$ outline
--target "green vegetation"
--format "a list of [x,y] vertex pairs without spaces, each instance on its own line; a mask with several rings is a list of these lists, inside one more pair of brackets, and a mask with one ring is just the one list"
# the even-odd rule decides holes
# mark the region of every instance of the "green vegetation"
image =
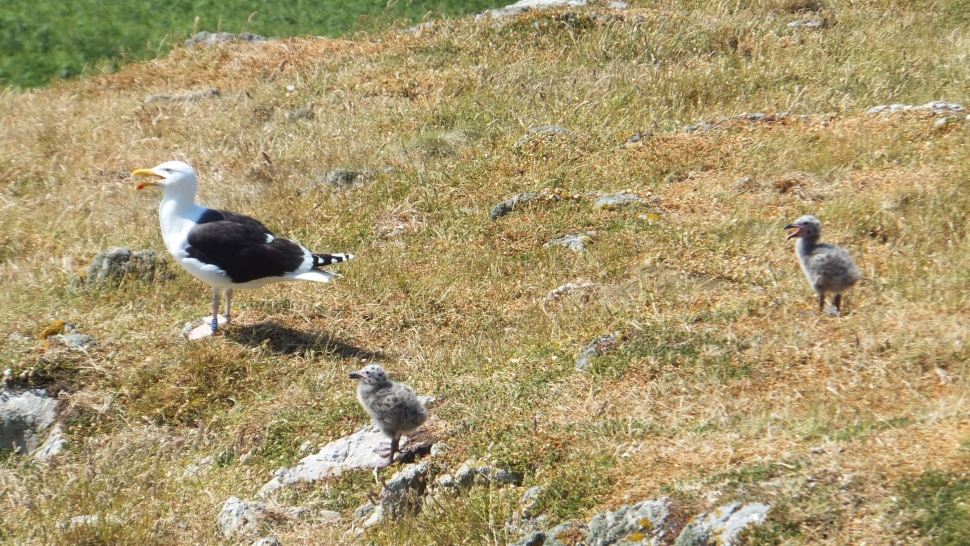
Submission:
[[291,0],[224,2],[213,0],[122,0],[111,2],[93,0],[14,1],[0,3],[0,86],[35,87],[46,85],[52,78],[70,78],[86,72],[114,71],[126,63],[153,58],[168,52],[173,44],[178,43],[198,31],[248,32],[272,37],[313,36],[339,37],[363,30],[373,31],[396,22],[420,21],[430,16],[457,16],[503,5],[497,0],[433,0],[425,1],[345,0]]
[[[601,5],[530,12],[501,22],[468,18],[436,20],[418,33],[391,21],[345,40],[300,39],[191,49],[176,45],[167,55],[33,91],[0,93],[0,360],[13,388],[44,387],[56,395],[70,449],[48,465],[23,456],[0,453],[0,542],[24,544],[226,544],[213,530],[219,509],[231,495],[251,500],[278,468],[295,466],[306,450],[352,433],[368,421],[346,374],[373,360],[435,402],[425,431],[449,446],[432,463],[447,473],[472,458],[522,473],[523,487],[483,487],[429,501],[422,513],[370,529],[358,538],[346,534],[353,512],[380,488],[371,473],[356,472],[279,491],[278,506],[305,506],[307,517],[281,516],[230,542],[246,545],[271,534],[285,544],[503,545],[520,536],[505,523],[518,517],[524,488],[543,486],[533,509],[553,526],[663,495],[673,499],[678,522],[732,501],[771,503],[767,524],[747,532],[752,543],[832,545],[913,543],[962,536],[946,519],[963,525],[970,370],[970,130],[965,111],[867,114],[874,104],[968,103],[970,31],[950,14],[964,2],[640,0],[620,11]],[[189,344],[177,333],[209,311],[209,289],[172,264],[173,276],[101,289],[71,284],[97,254],[116,246],[165,252],[157,222],[158,193],[134,192],[130,172],[171,159],[186,160],[199,170],[201,203],[251,214],[276,231],[322,251],[353,252],[358,258],[334,268],[343,277],[328,285],[293,283],[237,293],[233,322],[217,337]],[[865,273],[840,318],[819,313],[782,226],[807,212],[823,220],[824,240],[848,247]],[[71,324],[100,343],[78,352],[39,337],[55,320]],[[335,189],[319,182],[337,168],[369,171],[365,183]],[[619,334],[581,373],[574,358],[592,339]],[[542,196],[493,222],[494,205],[525,191]],[[608,210],[593,207],[597,195],[627,191],[641,202]],[[545,244],[553,238],[594,231],[583,252]],[[213,87],[223,91],[196,101],[144,101],[149,94],[179,95]],[[99,526],[57,526],[79,515],[103,515]],[[313,519],[322,508],[342,513],[338,525]],[[184,470],[211,456],[215,464],[193,476]],[[806,19],[827,21],[817,30],[787,25]],[[559,294],[567,282],[586,288]],[[529,132],[553,124],[563,132]]]
[[949,471],[927,470],[919,475],[903,480],[898,487],[900,497],[898,508],[903,511],[906,524],[915,535],[928,538],[934,546],[954,546],[970,544],[970,479],[967,474]]

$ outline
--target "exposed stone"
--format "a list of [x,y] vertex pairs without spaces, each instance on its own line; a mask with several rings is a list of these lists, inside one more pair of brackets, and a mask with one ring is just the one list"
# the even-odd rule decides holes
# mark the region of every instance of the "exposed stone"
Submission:
[[183,479],[205,475],[212,467],[215,461],[215,456],[207,456],[196,463],[186,467],[182,475]]
[[[98,525],[103,520],[97,515],[81,515],[79,516],[75,516],[67,521],[60,521],[55,524],[58,529],[65,529],[75,527],[93,525]],[[110,515],[105,518],[105,522],[116,525],[121,525],[125,523],[123,519],[117,516]]]
[[579,7],[588,5],[588,0],[519,0],[518,2],[501,8],[489,10],[485,13],[495,19],[502,19],[530,11],[564,6],[569,7]]
[[537,139],[544,139],[549,140],[558,137],[574,137],[575,133],[572,131],[559,126],[543,126],[529,129],[527,133],[516,141],[513,145],[514,148],[519,148]]
[[571,234],[548,241],[545,245],[546,247],[555,246],[563,246],[575,252],[580,252],[584,250],[586,244],[592,241],[592,236],[597,233],[594,231],[589,231],[578,234]]
[[315,119],[315,114],[314,110],[310,107],[302,107],[297,109],[286,113],[286,121],[291,122],[301,120],[311,120]]
[[613,334],[603,335],[596,338],[588,345],[580,350],[575,359],[575,369],[578,371],[584,371],[589,367],[592,358],[606,354],[613,351],[617,347],[618,333],[611,333]]
[[420,507],[419,500],[426,490],[429,467],[429,463],[425,461],[421,463],[409,465],[395,474],[391,479],[386,482],[382,495],[382,505],[386,511],[395,517],[407,514],[416,514]]
[[248,33],[234,34],[226,32],[220,32],[214,33],[206,31],[201,31],[185,41],[186,47],[193,47],[197,45],[203,45],[206,49],[222,43],[235,41],[250,42],[260,42],[269,40],[264,36]]
[[528,535],[510,546],[544,546],[546,539],[546,533],[539,531],[541,532],[535,532]]
[[32,390],[17,394],[3,389],[0,393],[0,450],[11,449],[15,452],[25,454],[37,449],[41,444],[42,435],[51,427],[56,417],[56,400],[48,397],[46,391],[40,390]]
[[158,261],[156,254],[153,250],[145,250],[134,252],[127,248],[114,248],[114,249],[98,254],[88,267],[86,281],[90,285],[94,285],[106,283],[117,284],[126,279],[136,279],[150,281],[154,280],[157,276],[167,276],[163,263]]
[[799,20],[788,23],[786,27],[793,28],[806,28],[811,30],[815,30],[823,28],[826,26],[826,21],[823,19],[808,19],[804,20]]
[[49,340],[62,344],[70,349],[83,350],[94,345],[97,345],[97,341],[90,335],[75,333],[68,334],[56,335],[48,337]]
[[179,94],[162,93],[149,95],[145,97],[144,102],[146,104],[157,102],[190,102],[220,97],[222,92],[217,88],[211,88],[202,91],[190,92]]
[[608,512],[594,516],[589,525],[589,534],[586,541],[591,545],[605,545],[620,544],[655,543],[664,537],[666,531],[665,524],[670,514],[669,507],[671,502],[665,498],[655,500],[647,500],[632,506],[624,506],[613,512]]
[[908,111],[927,111],[937,115],[943,115],[966,111],[966,109],[963,105],[955,103],[950,103],[942,101],[932,101],[923,105],[893,104],[876,106],[869,108],[865,113],[870,114],[889,113],[891,114]]
[[484,485],[491,483],[506,485],[521,485],[523,478],[522,474],[508,470],[499,468],[474,460],[468,460],[460,466],[453,476],[445,475],[438,479],[439,485],[449,487],[468,488],[475,484]]
[[294,467],[277,471],[275,478],[263,486],[257,495],[264,497],[282,487],[300,482],[316,481],[339,475],[348,470],[374,468],[383,464],[386,460],[373,451],[388,441],[387,437],[375,427],[369,425],[348,436],[328,443],[316,454],[304,458]]
[[609,210],[614,210],[620,207],[641,202],[641,198],[635,194],[629,193],[621,193],[617,194],[601,196],[593,202],[593,207],[598,209]]
[[[257,496],[264,498],[281,488],[295,483],[316,481],[339,475],[349,470],[377,468],[386,463],[386,459],[374,452],[384,444],[385,448],[388,440],[385,435],[372,425],[368,425],[349,436],[328,443],[316,454],[305,457],[293,468],[284,468],[277,471],[274,478],[263,486]],[[401,453],[406,455],[410,454],[429,453],[435,439],[430,435],[418,431],[413,438],[407,436],[401,445]],[[432,397],[418,397],[423,404],[433,403],[436,399]]]
[[359,170],[343,168],[336,168],[326,173],[324,176],[317,178],[316,184],[337,189],[342,189],[362,185],[372,179],[374,174],[371,170]]
[[545,298],[547,301],[551,301],[575,292],[586,292],[599,285],[592,282],[583,282],[581,283],[568,283],[557,288],[549,292]]
[[218,525],[220,533],[226,538],[232,538],[235,534],[248,532],[256,528],[266,513],[266,506],[260,502],[246,502],[236,497],[230,497],[224,504],[218,516]]
[[686,525],[675,542],[675,546],[707,546],[715,544],[726,546],[732,546],[734,540],[741,531],[751,525],[763,522],[771,506],[760,503],[741,504],[736,502],[716,509],[712,512],[698,515]]
[[47,439],[34,454],[34,457],[42,461],[47,462],[53,457],[62,453],[65,448],[69,443],[69,440],[62,435],[62,426],[56,423],[51,429]]
[[538,198],[539,194],[529,192],[531,193],[522,193],[514,196],[500,203],[493,208],[490,215],[492,220],[495,220],[510,213],[517,208],[530,202]]
[[557,526],[545,533],[545,546],[572,546],[580,544],[586,544],[586,538],[588,534],[588,530],[586,526],[572,522],[566,522]]

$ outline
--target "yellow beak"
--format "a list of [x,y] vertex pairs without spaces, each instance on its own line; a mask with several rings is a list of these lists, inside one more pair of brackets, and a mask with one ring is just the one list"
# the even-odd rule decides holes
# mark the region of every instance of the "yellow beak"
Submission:
[[[132,174],[133,177],[142,176],[149,176],[163,178],[153,172],[149,169],[137,169]],[[136,185],[136,189],[140,190],[146,187],[152,187],[158,185],[159,180],[150,180],[145,182],[141,182]]]

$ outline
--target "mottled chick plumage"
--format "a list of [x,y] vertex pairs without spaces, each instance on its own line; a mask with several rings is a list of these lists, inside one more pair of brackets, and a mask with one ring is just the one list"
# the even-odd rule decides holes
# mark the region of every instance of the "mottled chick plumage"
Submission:
[[842,247],[818,242],[821,236],[821,222],[813,216],[807,215],[784,227],[788,229],[797,229],[787,239],[797,238],[796,252],[803,271],[812,287],[819,296],[820,311],[824,310],[825,299],[826,295],[833,295],[833,302],[837,315],[841,311],[841,295],[858,283],[862,275],[848,251]]
[[360,403],[371,417],[374,424],[391,439],[388,463],[393,462],[394,454],[398,449],[401,436],[411,434],[427,421],[429,414],[412,388],[405,384],[390,381],[382,367],[377,365],[369,365],[358,371],[350,374],[350,378],[358,380],[357,396]]

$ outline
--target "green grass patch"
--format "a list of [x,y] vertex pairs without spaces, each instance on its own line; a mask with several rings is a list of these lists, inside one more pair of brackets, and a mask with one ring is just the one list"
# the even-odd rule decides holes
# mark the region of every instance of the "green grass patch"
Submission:
[[932,469],[925,471],[918,475],[904,479],[896,486],[899,495],[898,508],[904,512],[903,519],[909,530],[936,546],[956,546],[970,543],[970,478],[967,474]]

